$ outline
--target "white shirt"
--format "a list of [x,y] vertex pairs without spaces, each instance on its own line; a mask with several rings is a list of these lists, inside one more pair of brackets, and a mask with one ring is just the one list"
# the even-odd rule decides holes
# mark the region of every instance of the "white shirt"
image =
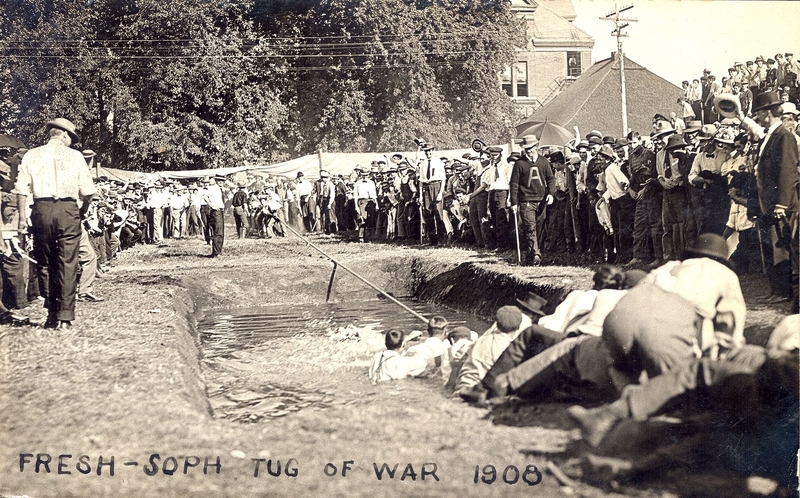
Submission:
[[224,210],[224,200],[222,190],[219,185],[212,184],[212,185],[207,186],[203,194],[203,198],[206,203],[211,209],[218,210]]
[[19,194],[39,198],[53,198],[58,199],[71,198],[77,200],[82,197],[94,195],[96,190],[90,174],[88,166],[81,153],[64,145],[60,140],[53,138],[45,145],[31,149],[26,153],[21,162],[15,187]]

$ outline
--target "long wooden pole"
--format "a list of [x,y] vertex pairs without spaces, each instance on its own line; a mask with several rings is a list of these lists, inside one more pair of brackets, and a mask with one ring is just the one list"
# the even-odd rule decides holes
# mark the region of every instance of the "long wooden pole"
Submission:
[[288,223],[283,225],[298,237],[331,261],[336,265],[340,267],[383,295],[391,301],[410,313],[427,324],[429,320],[426,317],[415,311],[361,276],[329,255],[306,238],[293,229]]

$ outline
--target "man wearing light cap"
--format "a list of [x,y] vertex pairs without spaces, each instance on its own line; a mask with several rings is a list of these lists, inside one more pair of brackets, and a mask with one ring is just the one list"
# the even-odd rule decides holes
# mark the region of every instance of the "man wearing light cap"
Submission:
[[[96,190],[82,154],[69,146],[79,140],[74,124],[61,117],[47,123],[49,139],[48,144],[29,150],[21,162],[16,185],[19,206],[27,208],[27,196],[32,197],[33,203],[31,218],[36,259],[39,264],[39,284],[48,312],[45,328],[70,328],[75,318],[75,307],[77,287],[78,255],[81,232],[81,220]],[[20,229],[25,229],[25,216],[20,216]],[[78,208],[78,198],[84,203]]]
[[537,220],[546,218],[546,206],[553,203],[556,186],[552,168],[546,158],[538,154],[537,148],[539,141],[535,135],[525,135],[520,142],[523,152],[519,160],[514,163],[509,184],[511,210],[515,213],[519,213],[525,245],[526,257],[525,263],[535,265],[541,264],[541,254],[537,234]]

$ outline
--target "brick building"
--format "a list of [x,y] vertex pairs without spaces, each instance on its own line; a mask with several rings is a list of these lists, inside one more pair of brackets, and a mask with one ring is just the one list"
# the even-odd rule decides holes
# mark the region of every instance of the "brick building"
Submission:
[[591,66],[591,55],[594,44],[594,38],[577,28],[571,22],[577,17],[571,0],[511,0],[511,9],[526,21],[527,46],[517,49],[517,62],[501,75],[501,85],[508,95],[513,99],[523,118],[528,117],[554,97],[573,81],[587,68]]

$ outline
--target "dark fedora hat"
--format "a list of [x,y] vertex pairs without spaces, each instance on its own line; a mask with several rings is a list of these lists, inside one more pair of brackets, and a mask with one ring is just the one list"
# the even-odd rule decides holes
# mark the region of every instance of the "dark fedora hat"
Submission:
[[674,134],[669,137],[667,143],[665,147],[666,150],[670,150],[678,148],[686,147],[687,145],[682,135],[678,134]]
[[686,249],[687,255],[692,256],[706,257],[722,263],[730,268],[731,264],[728,260],[728,250],[726,241],[721,235],[714,233],[703,233],[698,236],[694,246]]
[[753,100],[753,103],[751,111],[753,113],[759,110],[769,107],[782,104],[780,97],[777,92],[768,91],[768,92],[759,93]]
[[522,307],[533,313],[540,315],[546,315],[542,308],[547,304],[547,300],[538,295],[534,293],[529,291],[524,299],[516,299],[517,303]]

